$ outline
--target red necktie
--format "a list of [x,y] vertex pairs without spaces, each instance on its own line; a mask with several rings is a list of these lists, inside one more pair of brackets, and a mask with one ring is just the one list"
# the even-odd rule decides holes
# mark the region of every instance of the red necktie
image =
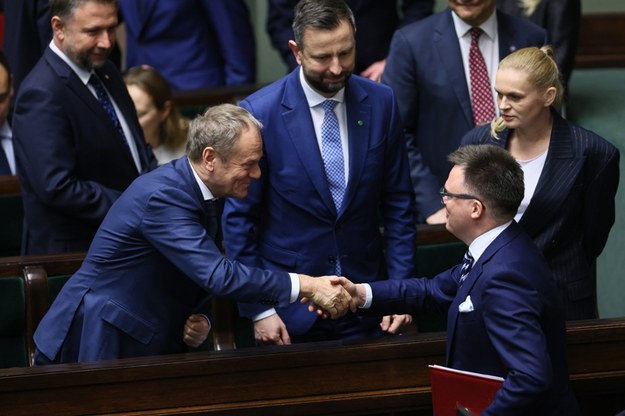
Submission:
[[480,28],[471,28],[471,42],[469,56],[470,86],[471,88],[471,101],[474,117],[474,124],[477,126],[491,121],[495,116],[495,111],[493,97],[489,78],[484,59],[479,48],[479,38],[483,32]]

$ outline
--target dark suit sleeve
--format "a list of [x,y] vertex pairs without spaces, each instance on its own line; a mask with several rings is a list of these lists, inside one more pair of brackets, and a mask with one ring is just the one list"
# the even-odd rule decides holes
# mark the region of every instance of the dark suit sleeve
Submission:
[[413,278],[401,280],[391,280],[371,282],[372,296],[372,302],[369,313],[384,315],[391,314],[402,314],[406,313],[415,315],[421,313],[446,313],[457,292],[459,273],[459,266],[456,266],[432,278]]
[[555,57],[562,75],[563,80],[567,85],[573,70],[581,23],[581,4],[580,0],[548,0],[546,15],[543,18],[542,24],[547,31],[549,42],[554,48]]
[[434,0],[403,0],[401,2],[402,18],[400,22],[400,27],[413,22],[419,20],[432,14],[434,6]]
[[412,190],[409,175],[409,165],[398,109],[393,96],[389,105],[392,109],[389,118],[385,159],[387,163],[381,201],[381,212],[384,230],[385,248],[388,275],[390,279],[402,279],[414,276],[414,269],[416,262],[416,251],[415,247],[416,231]]
[[590,262],[594,261],[600,254],[605,246],[610,231],[615,221],[615,197],[619,181],[619,165],[620,155],[618,150],[610,144],[602,140],[596,150],[598,158],[593,161],[596,169],[585,194],[583,221],[583,246]]
[[13,119],[14,143],[20,177],[27,174],[32,190],[43,203],[67,215],[92,223],[98,223],[102,221],[112,204],[119,196],[121,192],[85,178],[81,179],[75,175],[79,163],[88,163],[88,161],[79,161],[75,156],[77,143],[74,135],[72,122],[66,115],[67,111],[80,111],[65,108],[61,97],[56,96],[58,92],[41,88],[25,91],[20,95]]
[[256,82],[256,55],[254,35],[248,9],[243,0],[233,0],[223,1],[205,0],[201,3],[206,11],[208,23],[213,26],[217,35],[221,51],[221,55],[224,60],[223,64],[225,75],[225,85],[232,85],[251,84]]
[[391,87],[396,95],[400,116],[404,126],[404,130],[410,168],[410,172],[415,198],[417,211],[420,217],[424,219],[442,208],[438,194],[439,187],[438,182],[428,166],[423,159],[415,133],[417,116],[419,111],[418,100],[419,91],[416,70],[417,63],[411,51],[410,42],[401,30],[397,30],[393,38],[382,81]]
[[269,0],[268,5],[268,10],[266,28],[270,38],[272,46],[277,50],[285,63],[286,63],[290,72],[298,65],[288,45],[288,40],[294,40],[294,34],[291,26],[294,18],[294,8],[298,0]]
[[482,414],[487,415],[515,415],[514,409],[528,409],[545,392],[551,388],[553,371],[546,338],[541,326],[542,302],[541,298],[544,294],[538,293],[536,287],[530,283],[520,270],[524,270],[524,265],[512,263],[490,276],[485,284],[481,300],[482,314],[488,338],[497,352],[503,367],[507,369],[504,385],[496,394],[494,401]]
[[[160,253],[186,275],[211,295],[228,297],[234,299],[253,303],[260,302],[270,306],[287,306],[290,301],[290,278],[287,272],[273,272],[248,267],[236,261],[230,261],[222,255],[212,239],[208,235],[203,225],[200,221],[201,217],[195,209],[200,209],[199,203],[193,201],[184,191],[169,187],[165,187],[152,195],[147,203],[141,224],[142,236]],[[175,227],[172,227],[172,219],[175,219]]]

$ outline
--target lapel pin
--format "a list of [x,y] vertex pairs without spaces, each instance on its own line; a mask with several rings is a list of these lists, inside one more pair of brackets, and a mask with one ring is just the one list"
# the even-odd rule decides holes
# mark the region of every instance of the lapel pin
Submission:
[[357,122],[358,126],[363,126],[364,124],[363,120],[358,120]]

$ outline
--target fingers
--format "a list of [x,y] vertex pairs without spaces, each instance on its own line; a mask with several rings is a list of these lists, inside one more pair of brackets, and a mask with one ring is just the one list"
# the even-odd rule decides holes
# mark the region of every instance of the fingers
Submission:
[[380,322],[380,326],[382,330],[391,334],[399,334],[403,329],[412,324],[413,319],[411,315],[407,314],[403,315],[396,315],[384,316]]

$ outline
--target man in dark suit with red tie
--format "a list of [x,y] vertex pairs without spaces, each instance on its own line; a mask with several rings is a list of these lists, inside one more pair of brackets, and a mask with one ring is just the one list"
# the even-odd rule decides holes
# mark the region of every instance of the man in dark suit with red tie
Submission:
[[[88,0],[77,2],[66,0],[51,0],[50,5],[53,39],[37,64],[21,85],[16,101],[13,123],[16,161],[24,202],[25,226],[22,253],[27,255],[87,250],[98,227],[112,204],[126,187],[138,176],[156,167],[156,160],[146,144],[131,100],[118,69],[107,59],[115,43],[115,29],[117,25],[117,1]],[[91,79],[99,81],[110,103],[106,109],[97,97],[95,88],[88,84]]]
[[471,88],[469,61],[472,29],[480,29],[482,33],[477,42],[489,76],[491,97],[494,106],[494,93],[492,85],[498,62],[514,50],[529,46],[543,46],[547,40],[546,32],[538,26],[523,19],[509,16],[496,10],[495,0],[448,0],[448,9],[398,29],[393,37],[382,81],[390,86],[395,92],[405,133],[418,218],[420,222],[443,223],[444,217],[436,193],[444,182],[451,168],[446,158],[449,153],[459,147],[462,136],[475,126],[476,119],[473,107],[474,93]]

